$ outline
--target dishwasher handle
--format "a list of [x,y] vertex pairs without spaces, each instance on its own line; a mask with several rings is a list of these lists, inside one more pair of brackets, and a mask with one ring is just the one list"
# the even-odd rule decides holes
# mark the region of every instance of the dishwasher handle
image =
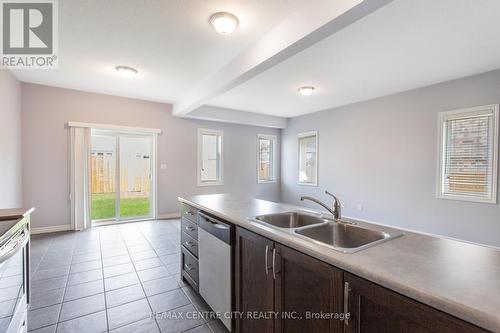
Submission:
[[209,220],[209,222],[213,223],[215,228],[225,230],[229,229],[229,226],[218,223],[216,223],[212,221]]
[[230,224],[221,221],[203,212],[199,212],[199,227],[206,231],[212,235],[228,244],[232,245],[234,241],[233,240],[233,231],[234,227]]

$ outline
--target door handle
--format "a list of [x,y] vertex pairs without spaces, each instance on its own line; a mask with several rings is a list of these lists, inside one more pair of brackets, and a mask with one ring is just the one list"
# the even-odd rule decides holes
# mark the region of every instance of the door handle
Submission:
[[344,315],[346,316],[344,320],[344,325],[347,326],[349,325],[349,319],[346,315],[349,311],[349,294],[351,290],[350,286],[348,282],[345,282],[344,285]]
[[270,246],[266,245],[265,250],[265,272],[267,276],[268,274],[268,270],[271,268],[268,265],[268,253],[269,247]]
[[280,273],[276,271],[276,248],[273,248],[273,251],[272,266],[273,277],[276,281],[276,275]]

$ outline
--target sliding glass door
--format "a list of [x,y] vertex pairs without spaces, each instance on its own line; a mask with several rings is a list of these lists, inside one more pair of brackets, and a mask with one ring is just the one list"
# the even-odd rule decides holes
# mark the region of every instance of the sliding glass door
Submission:
[[117,150],[116,138],[114,136],[100,135],[96,135],[92,134],[91,161],[91,193],[92,197],[91,204],[91,215],[92,221],[97,220],[108,220],[116,218],[116,211],[117,201],[116,184],[117,170],[116,166]]
[[152,169],[152,137],[119,136],[120,158],[120,204],[119,206],[121,218],[127,218],[149,217],[152,215],[151,208],[152,195],[151,191]]
[[92,196],[91,213],[93,222],[130,220],[137,219],[153,218],[154,196],[153,186],[154,168],[154,148],[153,135],[139,135],[115,133],[99,130],[92,130],[92,139],[91,168],[91,190]]

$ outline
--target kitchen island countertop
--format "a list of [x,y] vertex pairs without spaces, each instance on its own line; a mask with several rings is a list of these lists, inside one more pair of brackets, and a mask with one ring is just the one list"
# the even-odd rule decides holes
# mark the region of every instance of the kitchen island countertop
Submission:
[[[257,215],[283,212],[305,208],[292,205],[261,200],[249,197],[226,194],[216,194],[186,197],[179,200],[220,218],[323,261],[440,310],[493,332],[500,332],[500,251],[493,248],[405,231],[403,236],[368,248],[355,253],[346,254],[307,240],[302,239],[284,231],[255,222],[248,219]],[[356,221],[360,225],[383,231],[402,231],[397,229]]]

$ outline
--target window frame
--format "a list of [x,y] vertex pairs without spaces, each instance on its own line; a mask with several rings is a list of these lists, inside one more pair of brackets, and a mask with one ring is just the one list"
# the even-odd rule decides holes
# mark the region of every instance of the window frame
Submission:
[[[257,134],[256,151],[257,157],[256,162],[257,160],[256,171],[257,183],[260,184],[273,183],[277,183],[278,176],[277,175],[278,168],[277,167],[278,160],[277,143],[277,135],[261,134]],[[261,155],[260,150],[260,139],[269,139],[272,143],[273,152],[271,164],[272,176],[272,180],[264,180],[260,179],[259,175],[260,159]]]
[[[309,186],[317,187],[319,183],[319,136],[318,131],[307,131],[309,132],[304,132],[298,133],[297,138],[297,167],[298,185]],[[309,137],[310,136],[315,136],[316,140],[315,148],[316,152],[316,178],[314,182],[301,182],[300,179],[300,139],[305,137]]]
[[[498,168],[498,154],[499,144],[498,140],[499,126],[499,104],[492,104],[486,105],[440,112],[438,114],[438,158],[436,190],[436,198],[442,199],[464,201],[471,202],[497,204]],[[445,158],[444,154],[446,141],[445,136],[446,135],[445,126],[446,121],[450,119],[457,119],[480,115],[483,114],[491,114],[493,118],[492,121],[492,129],[493,133],[490,133],[493,146],[492,153],[491,197],[485,198],[480,198],[471,196],[447,194],[443,192],[444,168],[445,162]]]
[[[223,144],[223,130],[218,130],[202,128],[198,128],[197,161],[197,186],[217,186],[224,185],[223,178]],[[219,169],[218,174],[220,178],[215,181],[202,181],[201,177],[203,158],[203,145],[202,141],[203,135],[216,135],[220,137],[220,154]]]

